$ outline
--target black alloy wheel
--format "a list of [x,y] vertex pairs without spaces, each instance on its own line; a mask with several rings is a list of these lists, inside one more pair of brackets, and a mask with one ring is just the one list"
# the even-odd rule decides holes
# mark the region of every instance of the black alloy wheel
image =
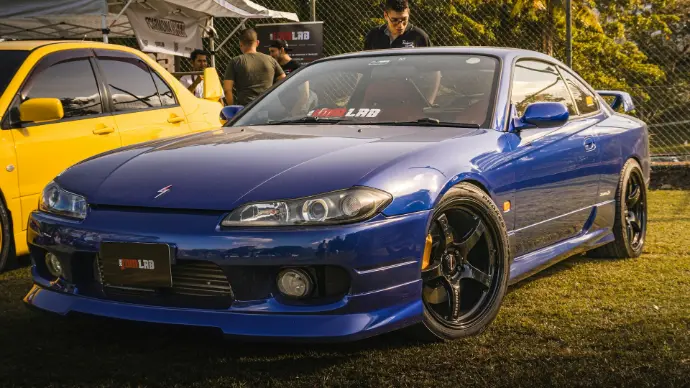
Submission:
[[499,210],[488,196],[474,185],[463,183],[451,189],[436,209],[429,229],[432,245],[429,263],[420,273],[423,282],[424,326],[426,338],[441,339],[455,339],[478,334],[484,331],[495,318],[507,288],[510,264],[510,252],[505,224]]
[[588,252],[588,256],[598,258],[633,258],[638,257],[642,254],[646,237],[647,229],[647,188],[641,167],[637,161],[631,159],[626,162],[622,170],[617,189],[616,200],[616,212],[613,230],[615,241]]

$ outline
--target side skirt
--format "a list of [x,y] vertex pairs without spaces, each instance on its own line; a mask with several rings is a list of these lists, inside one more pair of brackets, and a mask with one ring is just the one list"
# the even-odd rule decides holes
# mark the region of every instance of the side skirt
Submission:
[[599,204],[594,208],[590,217],[584,226],[583,231],[577,236],[542,249],[524,255],[514,259],[511,265],[509,284],[515,284],[565,259],[591,250],[616,240],[612,230],[615,211],[615,200]]

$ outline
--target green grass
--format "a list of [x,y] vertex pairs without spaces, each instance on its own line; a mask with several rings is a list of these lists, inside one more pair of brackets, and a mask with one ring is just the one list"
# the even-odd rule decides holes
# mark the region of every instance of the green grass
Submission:
[[657,191],[650,193],[650,218],[648,242],[642,258],[627,260],[596,260],[578,257],[566,260],[535,277],[511,288],[497,319],[484,335],[456,342],[440,344],[419,344],[407,342],[394,334],[352,344],[336,345],[309,345],[242,344],[223,340],[213,333],[186,328],[164,327],[83,317],[68,319],[38,313],[24,308],[21,299],[30,286],[29,268],[23,268],[0,275],[0,385],[71,386],[195,386],[199,387],[314,386],[451,386],[528,387],[551,386],[594,386],[661,387],[688,386],[690,377],[690,192]]

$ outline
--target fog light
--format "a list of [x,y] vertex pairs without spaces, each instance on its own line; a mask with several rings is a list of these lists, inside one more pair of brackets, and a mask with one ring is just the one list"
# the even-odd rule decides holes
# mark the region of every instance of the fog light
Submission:
[[55,254],[51,253],[47,253],[45,257],[46,265],[50,273],[55,277],[59,277],[63,275],[63,271],[62,267],[58,258]]
[[277,284],[280,292],[285,295],[290,297],[299,298],[307,296],[312,292],[313,284],[309,276],[305,271],[298,269],[287,269],[280,272],[277,279]]

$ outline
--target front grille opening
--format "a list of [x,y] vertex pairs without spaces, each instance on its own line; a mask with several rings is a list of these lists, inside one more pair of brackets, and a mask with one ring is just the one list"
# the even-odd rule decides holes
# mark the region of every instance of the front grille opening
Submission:
[[99,259],[99,265],[96,271],[101,283],[105,285],[102,290],[108,298],[126,302],[175,307],[225,309],[229,308],[234,300],[234,294],[229,281],[223,270],[214,263],[206,261],[177,259],[176,264],[171,266],[172,282],[172,287],[151,290],[106,286],[107,282],[103,275],[102,267]]

